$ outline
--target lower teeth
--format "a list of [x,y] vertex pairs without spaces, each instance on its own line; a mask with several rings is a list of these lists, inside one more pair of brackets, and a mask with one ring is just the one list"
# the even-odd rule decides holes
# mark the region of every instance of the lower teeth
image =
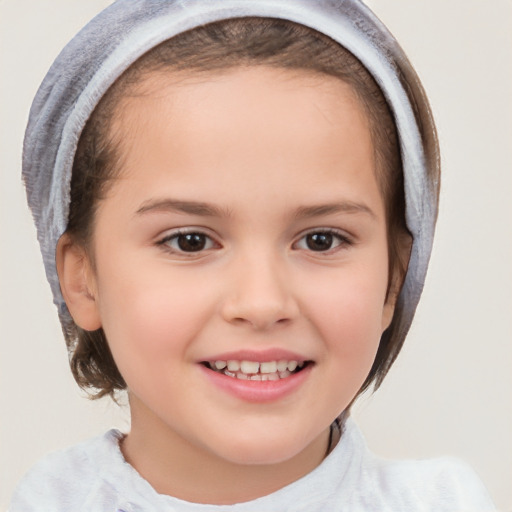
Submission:
[[240,372],[231,372],[225,369],[218,372],[230,377],[239,379],[240,380],[265,381],[274,381],[289,377],[293,372],[286,370],[284,371],[265,374],[258,373],[256,374],[247,374]]

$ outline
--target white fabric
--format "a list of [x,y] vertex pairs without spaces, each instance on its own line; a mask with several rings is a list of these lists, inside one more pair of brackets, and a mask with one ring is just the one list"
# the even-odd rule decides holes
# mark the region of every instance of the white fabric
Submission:
[[272,494],[246,503],[220,506],[195,504],[159,494],[125,461],[119,448],[118,441],[123,435],[117,430],[111,430],[101,437],[90,440],[69,449],[50,455],[38,463],[19,484],[8,512],[154,512],[302,512],[482,512],[495,510],[485,489],[472,470],[452,457],[421,461],[391,461],[378,458],[367,450],[364,439],[354,423],[348,419],[342,439],[328,457],[310,474]]

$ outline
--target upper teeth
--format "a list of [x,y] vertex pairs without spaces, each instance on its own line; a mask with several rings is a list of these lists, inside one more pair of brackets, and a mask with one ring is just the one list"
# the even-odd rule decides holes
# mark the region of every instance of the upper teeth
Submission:
[[255,374],[259,373],[264,374],[268,374],[287,371],[292,372],[298,367],[301,368],[305,363],[294,360],[280,360],[261,362],[242,360],[218,360],[210,363],[212,369],[222,370],[226,369],[231,372],[240,372],[246,374]]

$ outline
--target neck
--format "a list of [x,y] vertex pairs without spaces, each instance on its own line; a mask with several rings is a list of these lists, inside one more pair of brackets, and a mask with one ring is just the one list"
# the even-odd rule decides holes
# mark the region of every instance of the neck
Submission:
[[287,460],[272,464],[240,464],[224,459],[216,454],[192,443],[185,439],[156,417],[138,414],[132,406],[132,428],[121,444],[121,449],[125,458],[158,493],[175,497],[190,502],[216,505],[240,503],[270,494],[303,477],[320,464],[326,454],[329,437],[329,428],[325,431],[299,453]]

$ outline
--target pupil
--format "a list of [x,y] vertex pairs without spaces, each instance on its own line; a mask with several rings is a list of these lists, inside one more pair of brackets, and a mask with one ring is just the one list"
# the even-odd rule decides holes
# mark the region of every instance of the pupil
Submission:
[[333,240],[333,236],[328,233],[316,233],[307,235],[307,245],[310,250],[317,251],[324,251],[330,249],[332,245]]
[[189,252],[199,251],[203,249],[206,243],[205,236],[200,234],[194,233],[186,234],[178,236],[178,245],[181,250]]

